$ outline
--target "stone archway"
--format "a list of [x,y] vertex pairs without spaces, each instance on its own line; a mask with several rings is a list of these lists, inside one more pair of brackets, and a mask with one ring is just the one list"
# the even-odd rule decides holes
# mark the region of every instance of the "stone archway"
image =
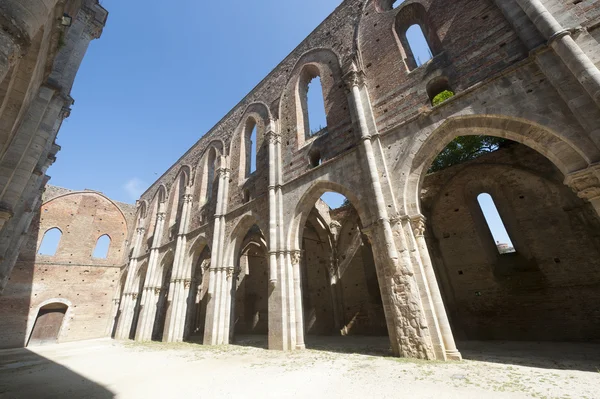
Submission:
[[[532,122],[496,116],[468,116],[448,119],[423,140],[415,141],[400,178],[404,211],[414,220],[420,221],[417,235],[421,236],[422,262],[431,265],[430,269],[436,273],[425,276],[438,309],[448,308],[452,324],[461,339],[521,339],[542,339],[553,334],[534,335],[525,321],[514,320],[511,325],[523,331],[502,331],[489,320],[465,320],[464,311],[458,316],[456,308],[480,307],[487,312],[497,311],[496,317],[549,312],[547,308],[537,311],[529,309],[513,312],[494,308],[493,303],[509,303],[493,296],[499,292],[518,297],[529,307],[543,295],[554,295],[560,287],[560,272],[552,271],[560,264],[567,263],[568,256],[554,256],[546,260],[540,250],[543,246],[550,253],[560,245],[554,237],[554,244],[542,246],[544,236],[554,234],[547,225],[536,232],[519,231],[530,225],[536,228],[529,219],[552,220],[571,231],[569,219],[576,219],[562,214],[572,206],[563,206],[559,198],[579,208],[578,200],[563,183],[594,205],[593,197],[587,195],[590,187],[600,187],[597,171],[598,150],[593,146],[582,148],[563,136]],[[511,173],[502,170],[511,168],[509,164],[493,166],[478,165],[477,172],[473,172],[470,180],[465,166],[451,166],[455,169],[445,181],[439,176],[429,179],[442,185],[436,204],[442,203],[448,205],[442,210],[436,208],[433,217],[428,206],[423,205],[420,197],[431,194],[431,187],[423,185],[429,167],[436,156],[456,137],[482,135],[506,138],[514,142],[536,156],[549,165],[546,170],[557,170],[551,182],[545,182],[544,170],[537,175],[523,166]],[[494,245],[484,242],[483,235],[490,236],[475,199],[480,193],[491,193],[503,217],[508,214],[506,222],[512,239],[516,239],[517,254],[503,255]],[[455,281],[476,278],[471,285],[470,304],[465,304],[465,286],[459,287]],[[515,209],[515,202],[525,203],[539,193],[541,198],[527,209]],[[465,253],[473,254],[478,247],[482,250],[478,261],[481,267],[475,267]],[[475,233],[468,236],[451,226],[472,225]],[[515,186],[502,190],[500,180],[505,177]],[[555,208],[554,213],[546,216],[535,214],[548,210],[550,202]],[[470,244],[472,249],[460,253],[461,240]],[[442,333],[452,335],[449,324],[442,326]],[[533,179],[531,184],[520,184],[526,179]],[[585,184],[576,185],[577,179],[585,180]],[[565,240],[561,246],[573,246]],[[458,317],[462,318],[460,326],[455,322]],[[443,295],[435,298],[441,287]],[[465,325],[472,330],[465,333]],[[461,290],[458,300],[455,292]],[[579,254],[577,264],[583,260]],[[441,249],[436,246],[443,240]],[[594,218],[593,211],[589,208],[590,215]],[[518,190],[530,190],[525,194]],[[464,213],[465,217],[456,219]]]
[[399,181],[402,194],[404,212],[409,215],[420,215],[420,190],[428,168],[437,155],[454,139],[459,136],[482,135],[501,137],[523,144],[539,152],[547,158],[564,174],[568,181],[570,176],[578,175],[587,170],[600,160],[600,152],[593,146],[582,148],[564,136],[536,123],[521,119],[490,115],[474,115],[449,118],[423,140],[418,140],[411,150],[413,156],[408,158],[402,170],[407,172],[405,176],[400,176]]

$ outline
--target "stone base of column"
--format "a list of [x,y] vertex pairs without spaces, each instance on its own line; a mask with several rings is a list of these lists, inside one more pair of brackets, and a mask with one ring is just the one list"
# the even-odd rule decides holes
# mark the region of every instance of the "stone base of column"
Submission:
[[295,350],[305,350],[306,348],[305,344],[299,344],[298,346],[298,343],[295,347]]
[[457,361],[463,361],[461,353],[457,350],[455,351],[447,351],[445,352],[448,360]]

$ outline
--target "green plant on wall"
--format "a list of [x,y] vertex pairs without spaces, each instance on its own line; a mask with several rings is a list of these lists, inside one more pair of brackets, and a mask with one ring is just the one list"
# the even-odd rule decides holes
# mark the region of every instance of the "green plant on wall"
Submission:
[[487,153],[493,152],[504,146],[508,145],[510,141],[499,137],[495,137],[478,135],[472,136],[461,136],[456,138],[443,149],[433,162],[427,173],[431,173],[439,171],[451,166],[459,164],[476,158]]
[[449,90],[444,90],[435,96],[432,101],[432,106],[436,106],[447,100],[455,95],[455,93]]

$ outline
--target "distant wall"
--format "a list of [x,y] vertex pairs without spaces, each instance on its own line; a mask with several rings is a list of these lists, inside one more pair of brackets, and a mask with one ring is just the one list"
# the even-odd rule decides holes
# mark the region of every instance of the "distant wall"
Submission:
[[[128,229],[135,211],[133,206],[113,202],[101,194],[93,191],[76,192],[48,186],[44,195],[44,200],[31,225],[28,240],[23,249],[3,295],[0,299],[0,317],[3,333],[0,337],[0,348],[18,347],[26,345],[40,307],[55,302],[66,303],[69,307],[59,337],[59,342],[63,342],[109,336],[114,318],[121,284],[124,280],[121,274],[127,258],[128,246]],[[45,232],[53,228],[60,228],[62,234],[56,254],[52,256],[38,254]],[[106,260],[91,257],[98,238],[106,234],[110,236],[111,242]]]

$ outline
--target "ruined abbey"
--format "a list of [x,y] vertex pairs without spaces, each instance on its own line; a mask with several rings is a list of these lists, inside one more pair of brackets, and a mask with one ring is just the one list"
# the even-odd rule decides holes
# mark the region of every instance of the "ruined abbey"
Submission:
[[[346,0],[242,100],[171,167],[132,205],[115,202],[96,191],[74,191],[48,185],[45,173],[59,149],[53,140],[73,101],[68,94],[89,42],[100,35],[108,14],[95,0],[5,0],[0,3],[0,290],[0,348],[108,337],[120,340],[179,342],[190,341],[206,345],[228,345],[243,335],[265,336],[270,350],[294,351],[310,347],[312,336],[387,336],[394,356],[442,360],[461,360],[461,342],[478,340],[591,342],[600,340],[600,0]],[[505,139],[497,150],[435,172],[429,167],[456,137],[487,136]],[[492,197],[513,246],[498,246],[477,200],[482,194]],[[308,84],[319,78],[328,126],[310,126],[307,102]],[[407,38],[408,29],[419,26],[431,52],[431,60],[420,62]],[[55,254],[38,254],[44,236],[54,231],[61,237]],[[319,198],[328,191],[344,195],[349,203],[334,210]],[[111,242],[105,257],[92,256],[98,240]],[[434,101],[442,93],[452,94],[442,102]]]

